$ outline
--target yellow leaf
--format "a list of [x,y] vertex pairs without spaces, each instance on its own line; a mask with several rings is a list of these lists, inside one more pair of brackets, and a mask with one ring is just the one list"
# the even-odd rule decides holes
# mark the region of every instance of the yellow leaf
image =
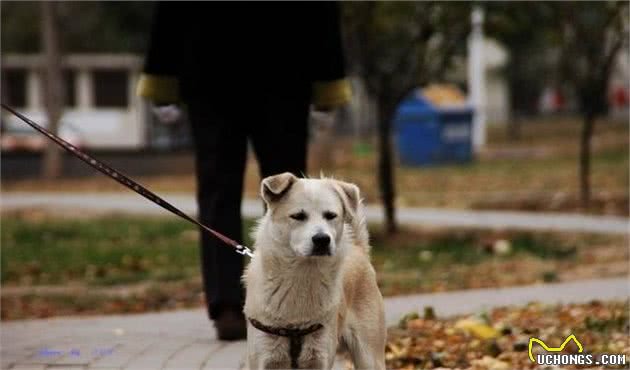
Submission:
[[471,319],[463,319],[458,321],[455,325],[456,328],[463,330],[480,339],[485,340],[495,338],[499,336],[499,332],[490,326],[481,322]]

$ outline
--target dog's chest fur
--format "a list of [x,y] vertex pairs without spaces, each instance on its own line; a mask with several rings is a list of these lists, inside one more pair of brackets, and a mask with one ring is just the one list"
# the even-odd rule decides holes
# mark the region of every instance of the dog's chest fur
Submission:
[[[310,325],[326,319],[335,312],[341,296],[341,277],[335,271],[338,267],[331,264],[313,263],[312,261],[290,262],[281,261],[277,258],[261,256],[260,260],[254,259],[248,268],[246,275],[248,293],[245,311],[250,317],[254,317],[269,325],[275,326]],[[248,279],[247,276],[256,276],[257,279]]]
[[[245,312],[247,317],[254,318],[268,326],[281,327],[305,327],[317,323],[322,324],[323,328],[314,333],[304,336],[298,361],[300,368],[326,368],[329,361],[334,360],[328,358],[330,353],[335,353],[337,342],[337,318],[342,290],[341,277],[337,272],[339,267],[330,263],[314,263],[310,261],[288,261],[268,256],[258,255],[251,263],[245,275],[248,291]],[[266,368],[291,368],[291,361],[289,339],[264,333],[250,325],[248,329],[249,344],[257,348],[249,352],[257,354],[259,364]]]

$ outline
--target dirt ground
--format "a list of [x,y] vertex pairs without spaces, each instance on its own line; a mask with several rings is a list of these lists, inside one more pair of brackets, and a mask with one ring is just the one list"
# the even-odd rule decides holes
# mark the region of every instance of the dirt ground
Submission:
[[[427,167],[396,167],[396,202],[398,206],[437,207],[487,209],[513,209],[535,211],[585,212],[599,214],[628,215],[628,150],[630,141],[627,123],[597,122],[593,139],[592,183],[593,201],[588,209],[583,209],[579,201],[578,174],[578,149],[580,122],[574,119],[557,119],[523,123],[519,140],[510,140],[505,127],[490,128],[487,146],[473,163]],[[357,183],[360,187],[366,200],[371,203],[379,202],[377,170],[378,155],[373,139],[358,141],[325,135],[311,143],[309,162],[310,175],[317,176],[321,173]],[[98,174],[88,178],[47,181],[35,180],[3,181],[1,191],[122,191],[121,185]],[[192,174],[173,176],[166,175],[138,177],[140,182],[159,192],[195,192],[195,182]],[[258,169],[255,159],[250,155],[244,190],[247,197],[257,197],[259,189]]]

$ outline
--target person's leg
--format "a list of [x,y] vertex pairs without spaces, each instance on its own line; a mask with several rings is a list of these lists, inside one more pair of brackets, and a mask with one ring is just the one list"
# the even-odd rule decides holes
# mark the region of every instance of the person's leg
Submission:
[[[208,108],[207,102],[189,102],[189,112],[196,157],[197,195],[200,221],[210,227],[237,241],[242,241],[241,205],[244,171],[246,163],[247,143],[246,129],[240,124],[235,112],[225,110],[217,111]],[[204,287],[209,317],[214,320],[221,339],[240,339],[245,337],[245,326],[242,317],[242,306],[244,302],[244,294],[241,282],[241,277],[243,270],[243,257],[212,235],[201,231],[201,261]]]
[[301,177],[306,174],[307,156],[308,128],[309,102],[306,96],[304,99],[286,98],[268,98],[266,103],[259,111],[260,115],[249,124],[252,143],[259,165],[261,178],[284,172],[291,172],[297,176]]

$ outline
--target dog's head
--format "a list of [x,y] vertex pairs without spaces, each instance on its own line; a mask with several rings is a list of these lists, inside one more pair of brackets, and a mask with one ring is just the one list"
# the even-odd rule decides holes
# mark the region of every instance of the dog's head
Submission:
[[281,254],[301,257],[330,256],[340,255],[341,249],[345,243],[340,242],[344,235],[344,225],[348,223],[352,224],[352,220],[356,215],[360,200],[359,190],[356,185],[331,179],[300,179],[289,173],[284,173],[265,178],[261,185],[261,195],[267,205],[267,213],[265,219],[267,230],[275,242],[273,248],[282,248]]

